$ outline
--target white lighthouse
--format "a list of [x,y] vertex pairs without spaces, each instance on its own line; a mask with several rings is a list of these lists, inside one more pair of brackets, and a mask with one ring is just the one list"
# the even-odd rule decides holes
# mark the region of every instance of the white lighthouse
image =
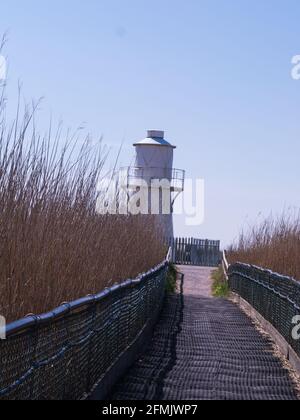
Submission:
[[178,196],[184,189],[185,172],[181,170],[177,170],[173,168],[173,164],[174,150],[177,148],[165,139],[164,131],[152,130],[148,130],[146,138],[138,142],[134,143],[135,151],[135,161],[134,166],[122,169],[122,173],[126,180],[128,190],[132,192],[139,191],[139,197],[144,204],[141,208],[141,214],[155,214],[158,218],[162,228],[163,235],[166,237],[173,237],[173,208],[174,202]]

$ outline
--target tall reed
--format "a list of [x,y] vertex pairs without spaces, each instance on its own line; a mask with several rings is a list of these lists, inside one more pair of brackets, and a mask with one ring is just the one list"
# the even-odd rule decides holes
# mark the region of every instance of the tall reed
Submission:
[[22,112],[19,99],[15,120],[9,123],[6,112],[5,87],[0,94],[0,314],[11,321],[31,313],[39,313],[50,310],[63,302],[101,291],[105,287],[128,278],[132,278],[156,265],[162,261],[166,253],[155,219],[150,216],[130,216],[100,215],[95,212],[97,200],[102,199],[97,190],[98,181],[104,176],[104,165],[108,155],[101,145],[96,149],[91,147],[89,137],[82,144],[78,132],[71,136],[69,132],[64,139],[61,125],[55,131],[50,127],[49,132],[43,136],[39,134],[36,122],[38,117],[37,106],[26,107]]
[[271,216],[246,231],[241,233],[239,239],[230,247],[228,255],[231,262],[242,262],[270,269],[276,272],[293,277],[300,281],[300,213],[287,211],[279,217]]

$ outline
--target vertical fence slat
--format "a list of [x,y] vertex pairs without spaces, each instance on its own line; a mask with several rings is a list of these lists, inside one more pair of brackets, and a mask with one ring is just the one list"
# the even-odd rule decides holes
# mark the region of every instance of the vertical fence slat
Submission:
[[179,238],[175,238],[169,243],[173,244],[172,246],[172,262],[179,265],[202,266],[210,266],[215,267],[220,264],[220,241],[203,240],[192,238],[184,238],[180,237]]

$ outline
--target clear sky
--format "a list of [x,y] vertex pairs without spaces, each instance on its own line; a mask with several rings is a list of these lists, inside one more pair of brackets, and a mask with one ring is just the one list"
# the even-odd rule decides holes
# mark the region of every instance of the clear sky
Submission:
[[299,180],[300,138],[300,82],[291,79],[292,57],[300,53],[300,0],[76,0],[12,0],[1,3],[0,20],[0,33],[9,30],[9,42],[6,49],[9,60],[9,87],[15,87],[18,79],[23,80],[24,94],[28,99],[44,96],[43,113],[47,115],[52,112],[57,119],[62,117],[66,125],[76,127],[83,123],[96,138],[103,134],[105,142],[116,150],[123,140],[125,144],[121,163],[129,164],[133,152],[132,143],[144,136],[147,128],[165,129],[169,140],[177,145],[175,167],[186,169],[188,178],[204,178],[206,183],[206,215],[204,225],[197,228],[186,228],[182,218],[176,219],[176,233],[181,236],[207,237],[228,243],[235,237],[242,226],[257,218],[260,213],[278,212],[287,207],[300,207]]

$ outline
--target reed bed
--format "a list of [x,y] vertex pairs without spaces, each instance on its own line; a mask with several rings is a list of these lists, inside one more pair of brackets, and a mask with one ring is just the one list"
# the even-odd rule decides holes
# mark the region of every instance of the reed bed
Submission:
[[294,278],[300,281],[300,214],[289,211],[278,217],[271,216],[256,225],[241,233],[237,241],[229,248],[228,255],[230,263],[239,262],[256,265]]
[[0,314],[10,322],[31,313],[37,314],[51,310],[63,302],[70,301],[91,294],[100,292],[104,288],[128,278],[132,278],[158,264],[165,258],[166,250],[154,217],[141,216],[101,215],[96,213],[96,205],[102,198],[97,187],[104,174],[104,168],[107,154],[101,145],[92,147],[89,137],[83,141],[77,132],[72,135],[68,133],[63,137],[61,125],[55,131],[50,127],[49,132],[43,136],[38,133],[36,121],[38,117],[37,106],[26,107],[21,111],[19,99],[15,120],[8,124],[6,110],[5,86],[0,93]]

